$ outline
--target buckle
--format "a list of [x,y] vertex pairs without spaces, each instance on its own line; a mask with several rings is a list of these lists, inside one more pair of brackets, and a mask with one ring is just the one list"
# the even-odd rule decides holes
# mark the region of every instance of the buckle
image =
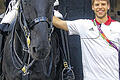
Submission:
[[75,76],[73,71],[71,67],[67,67],[69,68],[64,68],[62,72],[62,80],[75,80]]

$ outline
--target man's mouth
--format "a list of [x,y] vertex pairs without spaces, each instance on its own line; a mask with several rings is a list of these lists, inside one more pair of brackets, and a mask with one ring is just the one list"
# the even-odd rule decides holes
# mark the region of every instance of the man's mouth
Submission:
[[103,11],[97,11],[100,12],[105,12]]
[[104,10],[103,10],[96,11],[100,14],[104,13]]

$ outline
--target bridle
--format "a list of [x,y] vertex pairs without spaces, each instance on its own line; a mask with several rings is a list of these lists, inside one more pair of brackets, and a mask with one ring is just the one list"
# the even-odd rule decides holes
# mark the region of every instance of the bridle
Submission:
[[[30,38],[31,37],[30,32],[30,28],[35,26],[37,24],[41,22],[47,22],[50,26],[48,29],[48,38],[50,43],[50,41],[51,35],[53,31],[54,28],[52,26],[52,22],[48,22],[48,18],[44,16],[40,17],[38,17],[32,20],[31,22],[27,23],[27,21],[24,15],[23,11],[22,2],[24,2],[20,0],[20,4],[19,8],[20,6],[19,19],[18,17],[20,25],[20,26],[22,30],[24,33],[25,38],[26,42],[26,44],[22,41],[18,33],[15,28],[15,27],[13,28],[11,36],[10,44],[11,50],[10,49],[11,53],[11,56],[14,67],[19,70],[18,74],[22,73],[25,77],[26,76],[29,74],[29,69],[33,64],[36,60],[34,59],[33,58],[31,62],[30,57],[31,59],[30,55],[30,51],[29,50],[31,41]],[[20,59],[15,49],[15,43],[14,41],[15,37],[14,39],[15,35],[14,37],[15,32],[22,46],[23,50],[23,51],[25,55],[23,59],[23,61]],[[48,74],[46,73],[48,75],[50,75],[51,71],[51,65],[49,71],[49,72]],[[48,56],[47,54],[46,58]],[[50,64],[52,64],[51,62]]]
[[[50,26],[48,29],[48,33],[49,33],[48,37],[50,38],[51,36],[50,35],[52,34],[53,30],[52,22],[49,22],[47,17],[46,16],[38,17],[34,19],[28,23],[27,22],[26,18],[25,17],[23,11],[22,4],[21,2],[20,9],[20,17],[19,22],[20,20],[20,25],[23,31],[25,36],[26,36],[27,40],[26,38],[27,42],[27,46],[29,49],[30,45],[30,28],[34,27],[35,25],[41,22],[47,22]],[[21,1],[24,2],[24,1],[25,0]],[[29,26],[29,27],[28,28],[28,26]]]

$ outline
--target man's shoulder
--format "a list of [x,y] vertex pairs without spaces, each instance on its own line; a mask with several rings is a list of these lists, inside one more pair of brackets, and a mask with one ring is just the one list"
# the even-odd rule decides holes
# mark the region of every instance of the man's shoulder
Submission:
[[89,19],[76,19],[78,20],[67,21],[67,25],[69,26],[73,26],[81,28],[79,27],[81,26],[85,28],[88,28],[92,26],[94,26],[93,21]]
[[115,20],[112,20],[111,23],[113,25],[120,25],[120,22]]
[[72,20],[75,21],[93,21],[89,19],[75,19],[77,20]]
[[120,22],[118,21],[112,21],[110,25],[111,27],[110,28],[116,32],[120,32]]
[[92,23],[93,24],[92,20],[88,19],[79,19],[75,20],[72,20],[72,22],[81,24],[85,24],[88,25]]

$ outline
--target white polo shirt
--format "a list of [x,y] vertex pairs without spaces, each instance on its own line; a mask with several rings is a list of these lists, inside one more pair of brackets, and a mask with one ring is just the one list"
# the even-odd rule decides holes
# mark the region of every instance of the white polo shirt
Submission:
[[[71,35],[75,34],[80,35],[81,39],[82,55],[83,70],[84,76],[84,80],[119,80],[119,68],[118,57],[118,53],[116,49],[110,46],[108,42],[102,38],[97,27],[97,26],[94,25],[93,20],[81,19],[77,20],[71,21],[67,21],[67,25],[69,30],[69,34]],[[120,23],[116,21],[114,21],[108,16],[109,20],[105,22],[107,23],[101,24],[101,28],[104,33],[108,39],[112,41],[119,49],[120,41]],[[97,21],[95,22],[98,24],[100,24]],[[72,53],[75,54],[77,53]]]

